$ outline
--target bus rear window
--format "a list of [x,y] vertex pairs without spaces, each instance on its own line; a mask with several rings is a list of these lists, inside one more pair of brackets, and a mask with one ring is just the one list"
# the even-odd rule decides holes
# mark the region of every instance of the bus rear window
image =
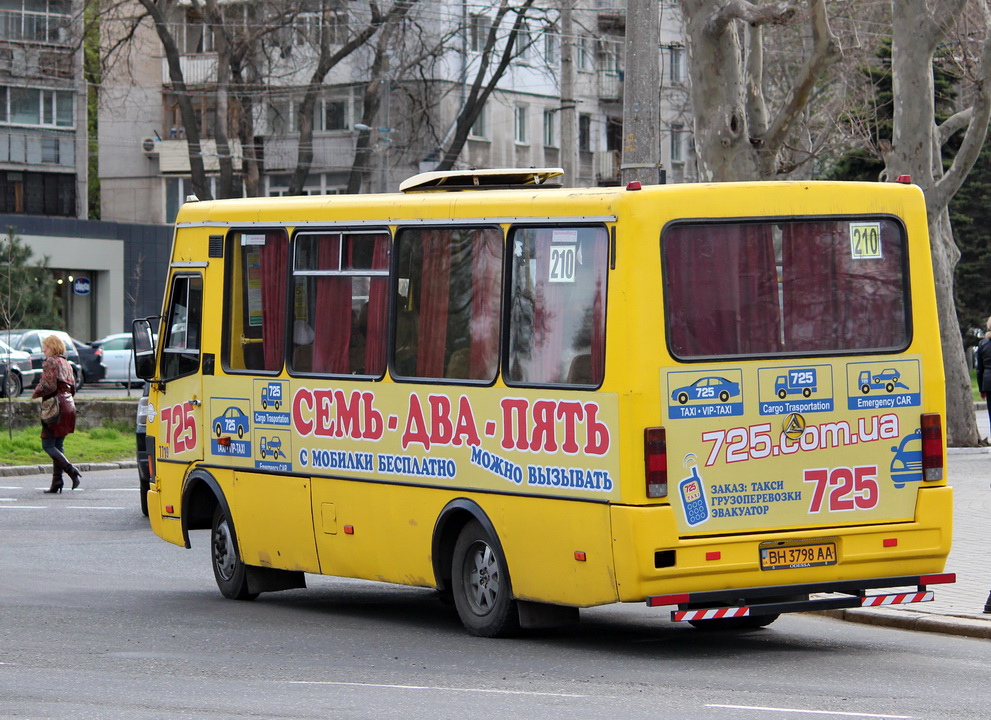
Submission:
[[846,218],[825,220],[736,223],[679,224],[667,228],[662,236],[663,279],[668,343],[672,355],[681,359],[786,354],[817,354],[897,351],[908,346],[910,328],[905,237],[901,224],[890,218]]

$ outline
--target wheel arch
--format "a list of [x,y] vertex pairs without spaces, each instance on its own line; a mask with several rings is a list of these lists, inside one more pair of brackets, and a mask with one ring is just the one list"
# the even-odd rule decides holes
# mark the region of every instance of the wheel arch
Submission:
[[506,563],[508,569],[509,563],[494,525],[478,503],[468,498],[458,498],[451,501],[441,510],[435,523],[432,541],[432,561],[436,586],[439,591],[448,593],[451,589],[451,572],[455,544],[459,535],[464,527],[473,520],[478,521],[489,536]]
[[[186,549],[191,547],[188,530],[212,529],[214,511],[218,505],[222,506],[227,516],[231,518],[230,509],[224,493],[215,477],[207,471],[200,468],[194,468],[185,479],[182,495],[182,533]],[[236,543],[233,526],[230,531]]]

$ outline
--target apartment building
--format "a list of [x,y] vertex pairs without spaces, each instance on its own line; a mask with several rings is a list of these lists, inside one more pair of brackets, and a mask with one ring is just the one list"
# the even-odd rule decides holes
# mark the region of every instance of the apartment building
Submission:
[[[370,132],[372,151],[362,169],[362,192],[394,191],[406,177],[434,168],[454,133],[455,124],[484,56],[485,41],[497,15],[498,3],[487,0],[422,0],[413,7],[378,76],[383,90],[374,123],[361,123],[366,90],[375,66],[373,39],[336,66],[321,81],[313,116],[312,159],[303,193],[334,194],[346,191],[360,131]],[[561,13],[556,4],[535,5],[519,28],[508,68],[472,126],[455,167],[561,166],[561,143],[576,142],[579,150],[578,185],[617,184],[622,156],[625,0],[579,0],[573,12],[570,37],[562,35]],[[230,159],[235,174],[258,171],[258,195],[287,194],[300,154],[301,107],[313,74],[320,31],[331,39],[331,49],[340,48],[368,21],[366,5],[344,1],[328,10],[321,0],[300,0],[279,6],[283,14],[259,16],[251,3],[223,3],[225,22],[253,31],[268,23],[243,61],[239,83],[223,84],[230,92],[218,92],[218,50],[214,34],[194,4],[173,4],[168,26],[177,46],[184,85],[195,106],[203,160],[213,196],[217,194],[221,165],[214,132],[218,108],[227,108]],[[192,190],[188,143],[177,101],[180,92],[153,26],[146,20],[133,35],[126,58],[120,57],[103,78],[99,122],[99,156],[103,218],[122,222],[168,223]],[[684,46],[677,2],[661,1],[660,158],[667,181],[693,180]],[[562,138],[562,108],[561,55],[569,43],[575,66],[573,94],[577,130],[575,138]],[[514,14],[497,26],[499,44],[490,64],[497,65]],[[259,162],[249,169],[241,144],[246,139],[254,144]],[[245,114],[250,114],[252,136],[237,132]],[[123,22],[104,28],[111,35],[130,28]]]

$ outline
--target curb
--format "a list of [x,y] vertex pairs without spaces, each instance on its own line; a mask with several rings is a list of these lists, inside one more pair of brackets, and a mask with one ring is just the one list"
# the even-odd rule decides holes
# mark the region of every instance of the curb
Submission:
[[891,628],[952,635],[982,639],[991,639],[991,616],[986,620],[967,617],[939,615],[902,610],[879,610],[845,609],[821,611],[822,615],[846,621]]
[[[40,465],[16,466],[4,466],[0,467],[0,477],[23,476],[27,475],[44,474],[51,472],[52,467],[50,463]],[[109,470],[137,468],[137,460],[125,460],[123,461],[104,463],[79,463],[75,465],[81,472],[104,470]]]

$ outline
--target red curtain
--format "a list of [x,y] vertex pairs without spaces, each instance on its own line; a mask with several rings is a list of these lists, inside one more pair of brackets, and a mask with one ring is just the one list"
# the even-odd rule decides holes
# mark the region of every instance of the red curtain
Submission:
[[[598,277],[596,281],[596,289],[593,304],[591,338],[590,362],[592,376],[590,382],[595,385],[601,384],[604,376],[605,304],[605,277]],[[605,252],[603,252],[602,265],[597,267],[605,268]]]
[[780,315],[777,296],[777,278],[772,230],[770,225],[714,225],[673,227],[664,239],[664,270],[666,293],[668,332],[673,352],[681,357],[777,352],[781,347]]
[[452,238],[447,230],[427,230],[422,235],[423,257],[420,294],[417,366],[417,376],[437,378],[444,377],[449,299],[450,291],[451,251]]
[[477,231],[473,234],[472,253],[472,284],[470,338],[470,379],[490,380],[495,377],[498,363],[500,306],[502,278],[502,234],[500,230],[494,228]]
[[847,227],[835,222],[794,224],[785,226],[783,240],[783,302],[785,313],[785,349],[789,351],[823,351],[839,349],[864,349],[894,347],[903,343],[906,337],[904,299],[902,280],[902,244],[891,238],[892,233],[882,237],[883,258],[853,258]]
[[277,371],[282,368],[284,356],[286,317],[285,313],[287,281],[287,239],[284,233],[277,231],[266,233],[265,243],[261,246],[260,259],[262,314],[263,359],[265,371]]
[[530,381],[538,383],[558,383],[565,379],[562,375],[562,363],[565,325],[564,317],[568,310],[570,285],[546,282],[550,272],[550,259],[553,229],[534,230],[534,252],[536,263],[536,277],[534,297],[534,321],[532,351],[534,359]]
[[[365,350],[365,373],[378,376],[384,372],[386,355],[387,297],[388,284],[386,278],[374,277],[370,280],[369,290],[367,336]],[[389,270],[389,235],[383,234],[375,236],[372,263],[372,270]]]
[[[316,281],[316,307],[314,313],[314,326],[313,371],[343,374],[349,373],[349,353],[352,315],[351,304],[351,281],[350,277],[330,276],[317,276]],[[320,270],[340,270],[341,235],[335,234],[320,237],[319,241],[318,264]]]

